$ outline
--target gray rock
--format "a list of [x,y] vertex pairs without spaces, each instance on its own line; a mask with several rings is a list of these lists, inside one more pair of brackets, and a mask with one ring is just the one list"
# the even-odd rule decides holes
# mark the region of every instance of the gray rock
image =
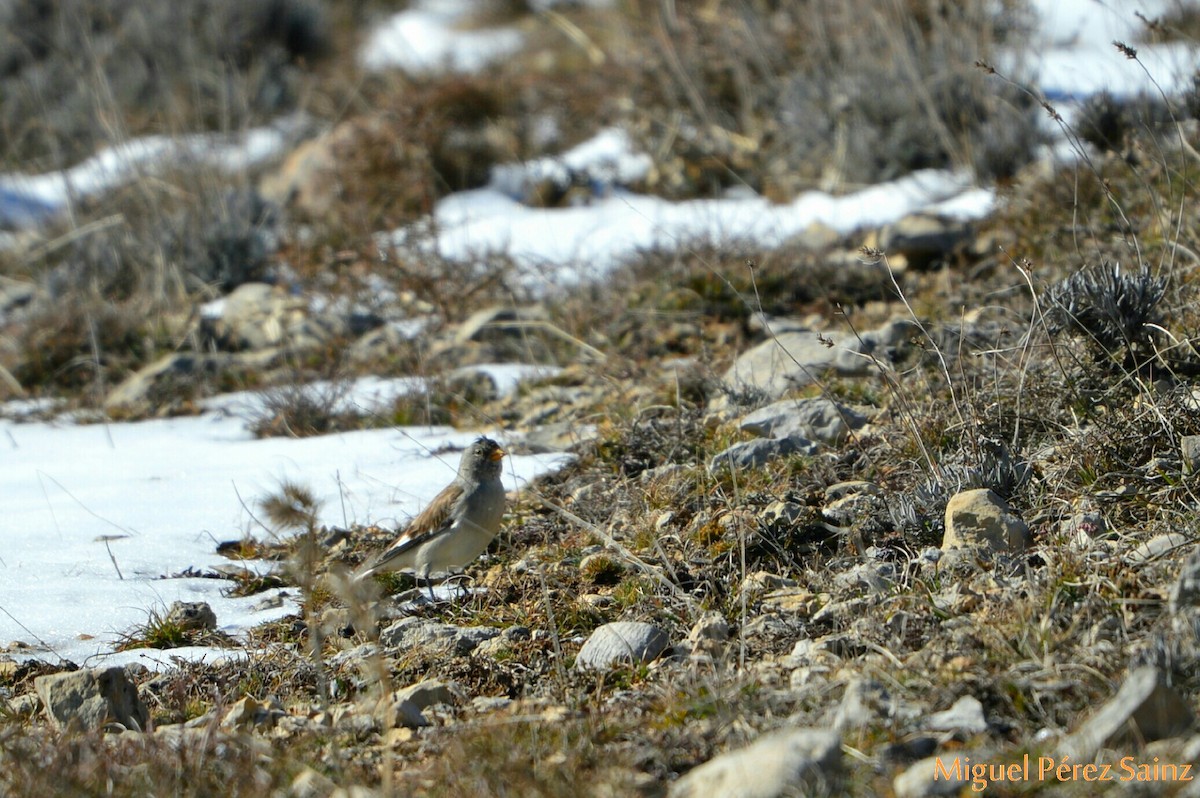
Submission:
[[405,617],[380,632],[380,643],[386,651],[393,652],[397,650],[428,649],[461,655],[469,654],[481,643],[502,634],[500,630],[488,627],[460,627],[448,624],[442,624],[414,617]]
[[1027,525],[1013,513],[1007,502],[991,490],[981,488],[958,492],[948,501],[945,513],[945,533],[942,545],[943,550],[985,545],[994,551],[1020,551],[1030,544],[1030,534]]
[[527,627],[516,625],[505,629],[497,636],[481,642],[474,652],[474,656],[482,656],[495,658],[512,654],[514,644],[529,640],[533,635]]
[[127,729],[145,731],[149,720],[149,714],[126,670],[120,666],[40,676],[35,679],[35,688],[48,717],[57,729],[64,729],[74,721],[87,730],[97,730],[112,722],[119,723]]
[[728,623],[720,612],[713,611],[707,611],[696,622],[688,633],[687,640],[695,645],[706,641],[723,642],[729,639],[730,628]]
[[845,571],[835,575],[834,584],[842,588],[855,589],[861,589],[865,588],[868,593],[877,594],[892,590],[899,576],[898,570],[895,564],[891,562],[871,559],[857,564]]
[[951,219],[928,213],[915,213],[904,217],[892,224],[885,226],[880,233],[879,246],[890,255],[902,254],[910,265],[920,267],[945,256],[959,246],[969,241],[973,235],[974,225],[969,222]]
[[1200,435],[1181,436],[1180,443],[1183,466],[1184,474],[1192,474],[1200,469]]
[[811,512],[808,507],[797,502],[777,500],[768,505],[759,513],[759,519],[762,523],[771,528],[790,528],[803,521],[811,518]]
[[474,711],[479,714],[484,714],[501,711],[515,704],[514,700],[506,696],[475,696],[471,701],[471,706]]
[[798,332],[812,334],[815,329],[823,328],[823,317],[819,314],[812,314],[804,319],[799,319],[788,317],[771,316],[760,312],[753,312],[746,321],[747,329],[753,332],[773,334],[778,335],[785,332]]
[[847,685],[841,702],[834,716],[832,724],[834,729],[839,732],[861,728],[875,721],[888,719],[894,714],[895,704],[885,685],[874,679],[856,678]]
[[1169,611],[1172,615],[1176,615],[1183,611],[1200,606],[1200,546],[1196,546],[1192,551],[1182,565],[1179,576],[1171,588],[1168,605]]
[[666,632],[654,625],[640,622],[612,622],[597,628],[584,644],[576,656],[575,668],[605,670],[620,664],[651,662],[669,647],[669,638]]
[[597,439],[600,435],[595,424],[583,424],[573,420],[564,420],[539,426],[529,431],[522,440],[531,453],[559,452],[571,450],[587,442]]
[[1129,560],[1136,564],[1147,563],[1169,554],[1178,549],[1186,547],[1192,544],[1192,538],[1180,532],[1173,532],[1157,536],[1137,545],[1129,555]]
[[868,419],[859,412],[821,397],[803,399],[779,401],[748,414],[738,423],[741,429],[764,438],[803,437],[834,446],[844,443],[851,430],[860,429]]
[[[430,725],[429,721],[422,712],[422,708],[413,701],[408,699],[396,698],[377,711],[373,717],[383,726],[394,728],[408,728],[413,729],[420,728]],[[397,691],[397,696],[403,691]]]
[[409,328],[417,328],[417,324],[413,323],[407,326],[398,322],[385,324],[364,334],[356,339],[346,351],[351,361],[360,364],[371,364],[388,359],[415,337]]
[[281,717],[288,714],[279,703],[273,699],[261,702],[250,696],[245,696],[231,706],[221,721],[221,726],[226,729],[266,729],[273,728]]
[[729,638],[729,625],[721,613],[714,611],[707,611],[691,628],[685,641],[675,648],[676,655],[700,658],[715,658],[720,654]]
[[244,283],[232,291],[224,300],[220,317],[203,319],[201,329],[203,334],[217,343],[223,350],[258,350],[282,344],[288,329],[304,318],[306,310],[304,300],[287,294],[284,290],[265,283]]
[[1142,743],[1181,735],[1195,728],[1195,719],[1188,700],[1167,683],[1163,673],[1153,666],[1147,665],[1131,670],[1116,695],[1100,708],[1075,731],[1062,741],[1058,752],[1076,761],[1091,761],[1100,748],[1128,749]]
[[207,602],[190,602],[174,601],[169,608],[164,620],[169,623],[175,624],[188,631],[215,631],[217,627],[217,621],[215,613]]
[[455,702],[455,697],[450,685],[437,680],[428,679],[395,691],[393,697],[395,701],[410,701],[419,711],[435,704],[450,704]]
[[394,719],[393,728],[404,725],[403,721],[409,717],[414,707],[409,703],[405,709],[393,704],[382,711],[362,711],[357,707],[352,706],[335,709],[330,715],[334,727],[340,731],[349,733],[358,740],[363,740],[380,733],[388,722],[386,711],[395,710],[398,716]]
[[979,734],[988,730],[988,724],[985,718],[981,701],[971,696],[963,696],[948,709],[941,712],[934,713],[927,718],[926,727],[931,730],[961,732],[967,734]]
[[927,796],[959,796],[970,782],[969,764],[966,760],[971,758],[959,753],[928,757],[916,762],[894,778],[893,787],[896,798],[923,798]]
[[779,439],[769,439],[761,438],[735,444],[714,456],[709,464],[709,470],[715,472],[723,468],[732,468],[740,470],[760,467],[783,457],[794,455],[811,456],[817,454],[820,449],[820,445],[808,439],[798,436],[791,436]]
[[853,480],[835,483],[825,489],[825,500],[831,502],[853,496],[869,495],[874,496],[882,496],[884,492],[879,486],[872,482],[860,480]]
[[897,345],[908,338],[916,328],[911,322],[899,319],[873,331],[867,331],[856,337],[852,332],[832,332],[818,336],[817,332],[783,332],[759,344],[741,355],[724,375],[724,382],[735,390],[748,388],[763,392],[772,399],[780,398],[790,390],[807,386],[829,371],[848,376],[867,375],[877,368],[871,361],[872,356],[887,360],[887,349]]
[[299,143],[286,157],[278,168],[264,175],[259,184],[260,193],[267,199],[281,206],[287,206],[301,217],[322,218],[328,215],[335,199],[343,192],[341,160],[345,155],[357,152],[364,141],[372,138],[389,136],[386,123],[380,119],[359,115],[336,126],[318,136]]
[[228,353],[181,353],[167,354],[132,374],[111,390],[104,402],[104,409],[110,413],[145,413],[163,405],[198,395],[200,382],[217,376],[232,365],[233,359]]
[[790,795],[809,795],[832,791],[841,778],[841,738],[836,732],[820,729],[799,728],[784,730],[765,735],[747,747],[720,755],[688,772],[672,785],[667,793],[670,798],[775,798]]
[[849,527],[859,520],[872,517],[886,517],[888,506],[886,499],[880,495],[864,492],[847,495],[829,502],[822,509],[822,515],[830,522],[843,527]]

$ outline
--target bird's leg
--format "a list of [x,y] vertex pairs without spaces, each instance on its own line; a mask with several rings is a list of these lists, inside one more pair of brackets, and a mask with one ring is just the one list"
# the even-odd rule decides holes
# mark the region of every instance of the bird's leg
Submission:
[[426,564],[422,570],[422,577],[425,583],[428,593],[431,606],[437,602],[432,588],[432,581],[430,576],[431,568],[431,564]]
[[465,584],[469,579],[465,572],[460,570],[452,575],[451,580],[452,578],[459,591],[459,599],[466,595],[468,591]]

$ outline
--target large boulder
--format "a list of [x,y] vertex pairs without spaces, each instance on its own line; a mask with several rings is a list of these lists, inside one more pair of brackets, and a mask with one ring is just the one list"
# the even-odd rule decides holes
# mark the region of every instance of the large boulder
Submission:
[[60,673],[37,677],[34,682],[36,692],[41,699],[48,717],[56,728],[64,729],[74,722],[86,730],[101,729],[113,722],[131,730],[145,731],[149,721],[149,714],[126,670],[120,666]]

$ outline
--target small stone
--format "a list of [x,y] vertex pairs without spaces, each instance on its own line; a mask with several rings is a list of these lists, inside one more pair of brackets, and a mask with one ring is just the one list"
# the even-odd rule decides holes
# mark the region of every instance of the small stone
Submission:
[[389,716],[381,718],[385,725],[390,725],[391,728],[406,728],[413,729],[420,728],[430,725],[422,710],[414,701],[406,699],[400,699],[391,701],[388,707]]
[[722,650],[725,643],[729,637],[729,624],[719,612],[709,610],[691,628],[684,643],[676,647],[676,653],[681,656],[702,657],[716,657]]
[[1183,470],[1185,474],[1192,474],[1200,469],[1200,435],[1190,435],[1181,437],[1180,442],[1183,465]]
[[817,454],[820,450],[820,445],[802,436],[795,435],[782,438],[760,439],[736,443],[713,457],[708,465],[710,472],[716,472],[723,468],[731,468],[742,470],[760,467],[784,457],[796,455],[809,456]]
[[899,576],[896,565],[891,562],[870,560],[855,565],[847,571],[839,573],[834,577],[834,584],[840,587],[851,589],[866,588],[868,593],[876,594],[891,590],[894,586]]
[[230,729],[273,728],[280,717],[287,714],[277,702],[272,701],[260,702],[250,696],[245,696],[230,707],[221,722],[223,728]]
[[866,423],[866,417],[854,410],[821,397],[794,400],[783,400],[759,409],[744,417],[739,423],[740,429],[765,438],[802,437],[833,446],[842,444],[851,432],[860,428]]
[[175,601],[169,607],[164,622],[177,625],[181,628],[188,631],[215,631],[217,627],[217,619],[215,613],[207,602],[191,602]]
[[777,400],[790,390],[807,386],[830,370],[846,376],[863,376],[878,370],[871,358],[890,359],[889,351],[907,340],[917,328],[914,323],[906,319],[897,319],[877,329],[858,334],[836,331],[819,335],[814,331],[783,331],[741,355],[724,375],[724,382],[734,389],[756,391]]
[[999,495],[989,489],[974,489],[959,492],[950,498],[945,511],[945,533],[941,549],[964,548],[985,544],[994,551],[1020,551],[1030,544],[1030,536],[1028,527]]
[[1192,551],[1182,565],[1178,579],[1174,583],[1170,592],[1168,608],[1171,614],[1176,615],[1183,611],[1200,606],[1200,546],[1196,546]]
[[850,494],[830,501],[822,507],[822,514],[829,522],[844,527],[850,527],[858,521],[873,518],[886,517],[888,505],[884,497],[870,493],[864,492]]
[[747,747],[722,754],[694,768],[672,784],[668,791],[669,798],[781,798],[788,795],[810,794],[809,790],[827,790],[841,779],[841,737],[835,732],[821,729],[793,728],[764,735]]
[[576,657],[575,667],[579,669],[608,669],[620,664],[648,662],[658,657],[669,646],[669,638],[666,632],[652,624],[637,622],[612,622],[597,628],[583,645]]
[[853,496],[869,495],[876,496],[883,496],[883,490],[875,483],[859,480],[853,480],[835,483],[827,487],[824,494],[826,501],[831,502]]
[[509,707],[514,703],[513,699],[506,696],[477,696],[471,699],[471,707],[476,714],[484,714],[501,711]]
[[834,729],[841,732],[864,727],[877,720],[885,720],[891,717],[895,709],[895,704],[888,691],[882,683],[872,679],[856,678],[848,684],[832,723]]
[[386,651],[400,650],[407,651],[422,648],[462,655],[470,654],[479,644],[501,634],[500,630],[489,627],[460,627],[449,624],[441,624],[414,617],[405,617],[380,632],[380,642]]
[[719,612],[710,611],[703,614],[699,620],[695,623],[689,632],[687,638],[689,642],[698,643],[705,641],[723,642],[729,639],[729,624]]
[[979,734],[987,731],[989,727],[985,718],[981,701],[971,696],[963,696],[948,709],[944,711],[935,713],[929,716],[925,726],[931,730],[961,732],[967,734]]
[[1192,544],[1192,538],[1182,533],[1172,532],[1163,535],[1159,535],[1138,545],[1129,555],[1130,561],[1137,564],[1147,563],[1169,554],[1178,549],[1186,547]]

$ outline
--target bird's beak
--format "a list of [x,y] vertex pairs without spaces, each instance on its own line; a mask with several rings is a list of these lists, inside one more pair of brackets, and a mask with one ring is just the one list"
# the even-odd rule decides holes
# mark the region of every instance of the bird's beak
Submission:
[[502,449],[497,448],[496,450],[492,452],[489,456],[492,461],[498,461],[502,459],[507,453]]

